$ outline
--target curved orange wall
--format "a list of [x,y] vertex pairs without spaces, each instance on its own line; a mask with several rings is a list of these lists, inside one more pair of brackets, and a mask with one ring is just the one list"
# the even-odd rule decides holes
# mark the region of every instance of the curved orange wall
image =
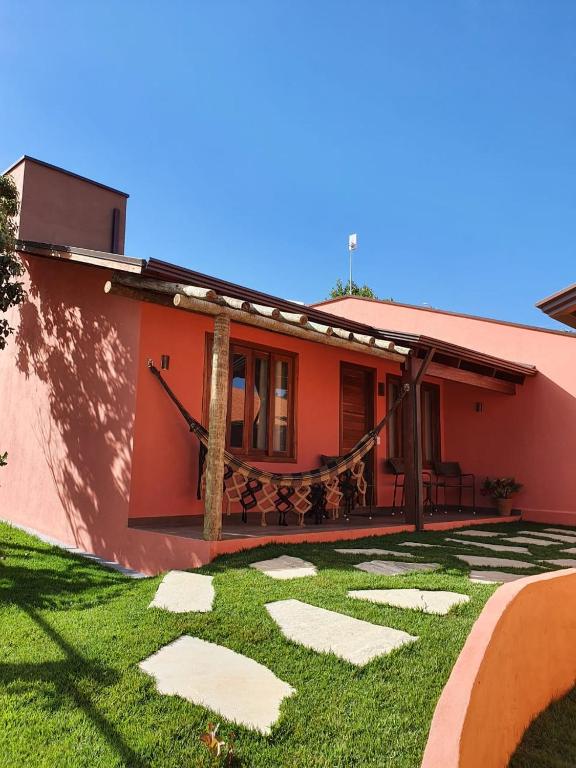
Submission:
[[553,701],[573,688],[576,677],[576,569],[570,569],[519,580],[500,587],[489,600],[474,626],[458,659],[436,708],[421,768],[505,768],[530,722]]

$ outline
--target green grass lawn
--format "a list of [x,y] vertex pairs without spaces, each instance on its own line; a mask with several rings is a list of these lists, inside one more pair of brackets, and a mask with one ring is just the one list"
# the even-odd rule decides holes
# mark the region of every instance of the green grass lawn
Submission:
[[[89,561],[61,551],[4,524],[0,529],[0,767],[142,767],[183,768],[214,765],[199,738],[208,721],[221,721],[221,735],[236,734],[237,765],[259,768],[348,768],[368,766],[414,768],[419,765],[435,704],[470,629],[495,586],[470,583],[467,566],[454,557],[455,552],[499,556],[474,546],[442,545],[446,533],[403,534],[336,544],[269,546],[221,558],[200,571],[213,575],[216,592],[214,611],[206,614],[175,614],[148,607],[161,577],[134,581]],[[283,703],[279,720],[268,737],[221,720],[219,716],[175,696],[158,695],[153,680],[138,669],[138,662],[185,633],[225,646],[263,663],[298,692]],[[420,640],[358,668],[332,655],[317,654],[285,639],[264,608],[266,603],[288,597],[416,634]],[[412,549],[416,561],[434,561],[443,565],[439,572],[390,577],[362,573],[351,566],[369,557],[336,554],[333,547],[381,546],[393,550],[400,541],[417,540],[440,544],[439,549]],[[349,589],[409,587],[450,590],[471,595],[471,601],[442,617],[350,599],[345,595]],[[319,576],[280,583],[248,567],[250,562],[286,553],[315,562]],[[553,558],[565,544],[533,551]],[[529,560],[528,556],[500,553],[501,557]],[[504,527],[511,534],[527,524]],[[399,559],[406,559],[406,548],[398,548]]]

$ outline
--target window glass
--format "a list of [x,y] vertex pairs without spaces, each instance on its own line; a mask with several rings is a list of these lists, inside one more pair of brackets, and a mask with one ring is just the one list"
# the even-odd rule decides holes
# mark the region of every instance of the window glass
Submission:
[[268,446],[268,397],[269,375],[269,365],[268,358],[263,356],[254,356],[253,412],[252,435],[252,449],[265,451]]
[[230,446],[234,448],[243,448],[245,416],[246,388],[246,355],[233,352],[232,359],[232,379],[230,413]]
[[277,452],[286,452],[288,449],[288,427],[289,365],[287,361],[277,360],[274,366],[274,410],[273,433],[273,450]]

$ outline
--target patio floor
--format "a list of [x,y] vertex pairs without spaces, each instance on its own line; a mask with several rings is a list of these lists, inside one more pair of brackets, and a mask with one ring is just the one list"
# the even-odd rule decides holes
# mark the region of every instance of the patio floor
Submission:
[[[243,524],[240,514],[223,515],[222,540],[286,538],[298,537],[328,539],[335,533],[338,539],[345,538],[347,532],[353,533],[353,538],[357,538],[359,533],[366,535],[376,535],[395,532],[399,529],[408,531],[413,530],[413,526],[407,522],[404,514],[389,508],[362,508],[353,512],[348,520],[342,517],[337,520],[326,519],[319,525],[307,520],[305,526],[300,527],[293,523],[286,526],[271,524],[273,516],[269,515],[270,523],[265,527],[260,526],[260,514],[256,512],[248,514],[248,522]],[[203,539],[203,518],[201,514],[186,518],[174,518],[130,519],[130,527],[190,539]],[[464,508],[462,512],[451,510],[425,515],[425,527],[432,529],[465,522],[477,523],[502,522],[502,518],[497,515],[493,509],[478,509],[475,514],[471,509]],[[519,520],[516,516],[511,520]]]

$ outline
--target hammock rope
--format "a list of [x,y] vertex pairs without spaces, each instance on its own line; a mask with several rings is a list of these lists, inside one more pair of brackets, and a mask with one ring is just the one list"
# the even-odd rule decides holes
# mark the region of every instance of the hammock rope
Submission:
[[[224,489],[229,502],[238,501],[242,506],[244,520],[248,510],[258,507],[263,515],[263,525],[265,525],[265,513],[274,509],[279,512],[281,524],[285,524],[285,512],[296,511],[302,524],[304,514],[312,509],[325,507],[327,493],[339,502],[344,494],[338,490],[338,479],[345,474],[352,477],[362,489],[365,498],[366,481],[363,476],[364,468],[363,458],[375,445],[379,434],[388,423],[401,404],[408,391],[408,385],[404,385],[395,401],[380,422],[360,439],[349,452],[335,460],[316,468],[300,472],[288,473],[275,473],[260,469],[243,461],[228,451],[224,451],[225,474],[224,479]],[[205,461],[209,436],[208,430],[192,416],[177,397],[153,362],[149,359],[148,367],[185,420],[190,430],[200,442],[200,470],[198,483],[199,497],[204,480]],[[263,493],[264,499],[258,498]]]

